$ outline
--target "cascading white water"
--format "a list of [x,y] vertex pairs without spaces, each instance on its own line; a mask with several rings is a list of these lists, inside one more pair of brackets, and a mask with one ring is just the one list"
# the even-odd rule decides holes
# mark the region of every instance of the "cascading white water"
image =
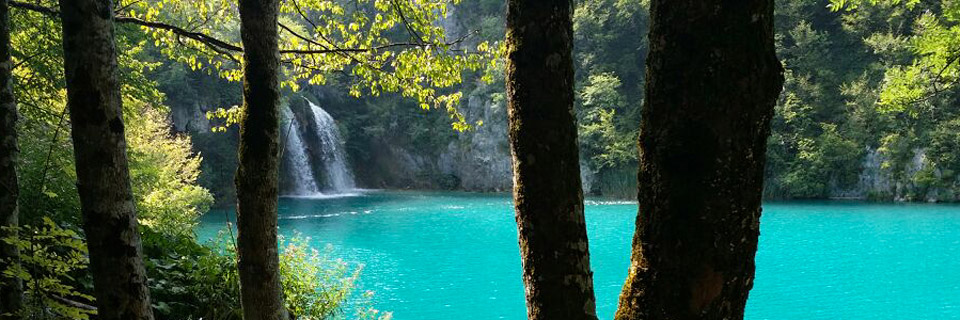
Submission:
[[347,192],[356,189],[355,181],[352,172],[349,168],[342,140],[337,126],[333,118],[323,109],[308,100],[312,110],[316,124],[316,133],[318,138],[322,145],[321,152],[322,157],[321,161],[327,178],[324,185],[324,190],[329,190],[339,193]]
[[[306,140],[320,145],[312,148],[304,143],[304,139],[300,134],[303,128],[288,106],[282,108],[283,116],[289,122],[284,129],[286,157],[291,189],[287,191],[287,195],[294,196],[326,196],[341,195],[356,190],[356,186],[353,175],[349,167],[339,130],[333,118],[323,109],[308,100],[316,125],[315,135]],[[313,170],[314,165],[320,166],[324,171],[325,181],[318,182]]]
[[314,176],[306,150],[298,130],[300,126],[289,107],[282,108],[284,118],[291,122],[284,128],[285,138],[285,151],[287,154],[288,166],[292,172],[289,176],[293,179],[292,184],[294,188],[291,192],[291,195],[313,195],[319,193],[319,189]]

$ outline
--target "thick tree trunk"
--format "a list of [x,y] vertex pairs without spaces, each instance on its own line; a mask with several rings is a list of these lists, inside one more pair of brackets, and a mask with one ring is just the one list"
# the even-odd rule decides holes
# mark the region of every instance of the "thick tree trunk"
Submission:
[[60,0],[63,36],[64,61],[67,91],[67,105],[70,112],[77,178],[84,228],[87,240],[99,320],[153,319],[141,251],[140,238],[128,167],[114,37],[112,0]]
[[573,113],[574,75],[572,59],[572,3],[568,0],[509,0],[507,22],[508,59],[506,76],[509,122],[509,139],[511,144],[514,176],[514,198],[529,319],[597,319],[583,208],[583,198],[580,176],[576,121]]
[[[15,235],[18,224],[18,199],[19,189],[16,165],[18,161],[17,128],[17,107],[13,91],[12,72],[13,63],[11,58],[10,45],[10,34],[9,9],[7,0],[0,0],[0,227],[13,228],[13,233],[0,231],[0,237]],[[22,284],[19,278],[10,278],[2,277],[0,281],[0,319],[17,319],[15,315],[21,307],[23,294]],[[19,263],[19,247],[0,241],[0,271],[8,269],[12,266]]]
[[279,145],[279,57],[277,21],[279,5],[277,0],[240,0],[241,36],[244,49],[244,83],[243,90],[244,102],[239,147],[239,167],[236,175],[239,269],[244,317],[248,320],[273,320],[286,318],[278,269],[279,262],[277,236]]
[[773,24],[774,0],[723,1],[719,0],[651,0],[650,53],[647,62],[646,98],[640,132],[639,207],[630,268],[615,319],[742,319],[748,294],[753,284],[759,228],[765,148],[775,101],[782,87],[782,68],[775,55]]

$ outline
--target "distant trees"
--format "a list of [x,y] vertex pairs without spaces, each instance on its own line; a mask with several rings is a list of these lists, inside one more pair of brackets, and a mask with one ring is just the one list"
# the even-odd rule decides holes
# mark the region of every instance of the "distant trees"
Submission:
[[605,196],[631,198],[635,196],[635,190],[637,161],[636,140],[643,94],[643,83],[646,66],[642,63],[648,49],[646,29],[649,22],[647,1],[626,2],[615,0],[584,0],[575,2],[574,21],[574,58],[576,82],[576,111],[579,127],[579,138],[582,162],[595,176],[595,182],[587,192],[598,192]]
[[[876,58],[867,76],[843,87],[844,94],[850,97],[847,109],[852,109],[853,129],[843,128],[842,132],[852,132],[855,139],[866,133],[875,141],[868,141],[881,162],[880,166],[898,183],[886,193],[873,196],[884,199],[958,201],[960,192],[960,149],[949,146],[956,143],[956,126],[960,119],[960,66],[960,3],[950,0],[920,1],[875,0],[831,0],[829,8],[841,12],[845,23],[844,29],[859,30],[857,40],[864,39],[863,44]],[[828,60],[840,60],[830,56]]]
[[742,319],[748,294],[753,284],[760,218],[765,152],[773,110],[783,82],[782,67],[775,54],[773,23],[774,0],[726,1],[652,0],[651,7],[650,51],[647,62],[646,96],[640,129],[639,207],[629,273],[620,298],[616,319]]
[[[10,47],[10,24],[8,0],[0,0],[0,229],[0,237],[15,236],[19,225],[19,187],[17,167],[19,153],[17,128],[18,112],[13,89],[13,63]],[[16,319],[22,304],[23,296],[22,281],[17,277],[1,277],[0,282],[0,319]],[[15,245],[0,241],[0,271],[15,267],[19,259],[19,248]]]
[[67,105],[69,109],[76,162],[77,184],[90,259],[90,269],[93,276],[98,318],[105,320],[153,319],[141,249],[140,235],[128,168],[120,88],[114,39],[113,12],[112,0],[65,0],[60,2],[63,36],[64,63],[67,91]]
[[573,31],[571,18],[572,2],[567,0],[510,0],[507,4],[507,59],[506,80],[509,121],[509,137],[512,153],[514,177],[514,198],[529,319],[597,319],[583,206],[575,115],[573,111],[574,95],[574,76],[572,56]]

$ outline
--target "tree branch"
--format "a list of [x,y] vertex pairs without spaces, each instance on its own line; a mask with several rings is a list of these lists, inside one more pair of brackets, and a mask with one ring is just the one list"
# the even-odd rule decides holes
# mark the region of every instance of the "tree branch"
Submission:
[[[119,23],[131,24],[154,29],[167,30],[180,37],[192,39],[203,44],[219,54],[227,55],[231,52],[236,53],[243,53],[243,48],[202,32],[192,31],[170,24],[153,21],[149,21],[134,17],[115,15],[115,21]],[[424,42],[422,38],[412,27],[403,15],[402,9],[398,3],[393,2],[407,29],[415,35],[415,42],[394,43],[366,48],[340,48],[325,38],[334,48],[330,48],[295,32],[283,24],[279,24],[280,27],[293,35],[310,43],[321,47],[323,49],[294,49],[280,50],[279,54],[322,54],[337,53],[346,54],[353,53],[374,52],[395,47],[428,47],[432,44]],[[12,0],[8,2],[11,7],[32,11],[58,18],[60,14],[57,9],[20,1]],[[314,23],[310,21],[297,4],[297,11],[307,22],[316,27]],[[449,46],[463,41],[469,33],[452,42],[442,44]],[[351,57],[355,61],[359,59]]]
[[71,300],[55,295],[48,295],[47,297],[60,303],[67,306],[88,311],[96,311],[97,309],[96,307],[79,302]]
[[51,16],[59,17],[59,12],[55,9],[35,4],[17,1],[8,1],[9,6],[28,10]]
[[242,48],[211,36],[198,32],[189,31],[179,27],[163,23],[143,20],[138,18],[122,16],[115,17],[115,21],[121,23],[128,23],[150,28],[172,31],[176,35],[195,40],[210,46],[215,46],[225,50],[237,52],[243,52]]

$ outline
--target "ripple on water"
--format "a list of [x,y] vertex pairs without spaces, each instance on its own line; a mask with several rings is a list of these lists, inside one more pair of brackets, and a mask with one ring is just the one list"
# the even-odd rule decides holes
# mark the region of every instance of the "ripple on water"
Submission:
[[[764,205],[755,284],[748,302],[747,319],[960,319],[960,224],[960,207],[947,205],[905,205],[844,202],[809,202],[801,203],[772,203]],[[397,192],[367,192],[359,196],[317,199],[281,198],[281,233],[299,232],[310,237],[318,248],[331,243],[337,255],[351,262],[364,265],[360,283],[361,290],[373,290],[376,309],[392,311],[395,319],[524,319],[525,310],[514,216],[509,195]],[[588,199],[585,203],[599,318],[611,319],[627,269],[637,207],[635,202]],[[197,233],[211,239],[224,224],[224,211],[205,215]]]

